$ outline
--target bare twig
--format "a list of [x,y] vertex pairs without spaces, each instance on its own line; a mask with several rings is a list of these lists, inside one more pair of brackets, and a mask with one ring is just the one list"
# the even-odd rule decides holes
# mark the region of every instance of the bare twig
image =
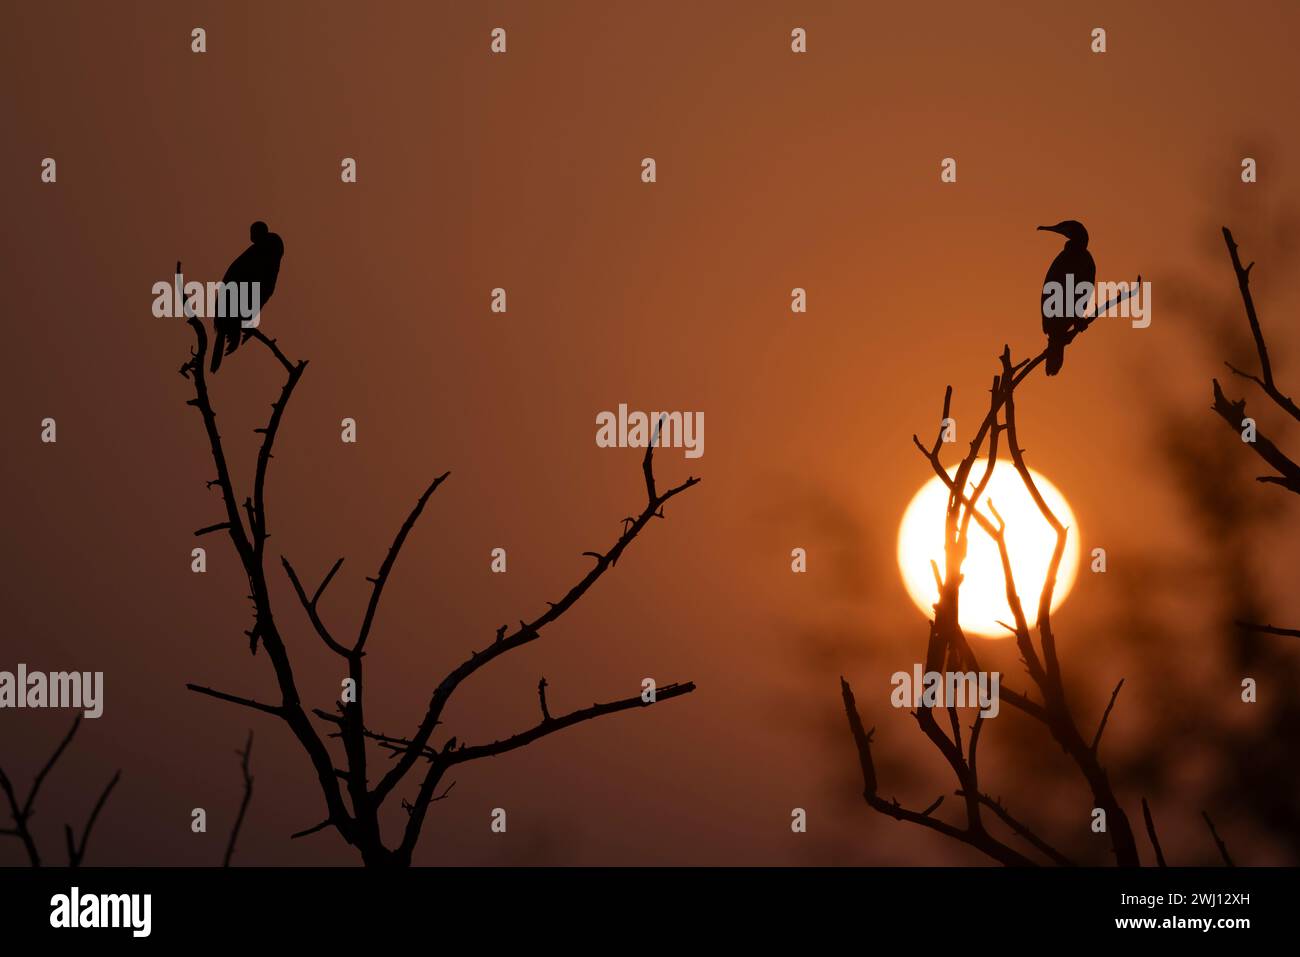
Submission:
[[1018,835],[1022,837],[1055,863],[1061,866],[1076,866],[1075,862],[1050,845],[1027,826],[1012,816],[999,799],[992,798],[985,794],[979,794],[979,799],[982,804],[990,809]]
[[544,722],[552,720],[547,704],[546,693],[547,682],[544,676],[539,680],[538,687],[538,694],[540,707]]
[[1289,637],[1300,637],[1300,629],[1295,629],[1285,628],[1268,624],[1260,624],[1238,620],[1233,623],[1244,629],[1251,631]]
[[1202,816],[1210,832],[1225,865],[1231,867],[1235,866],[1233,861],[1224,842],[1220,837],[1211,818],[1206,811],[1202,810]]
[[1163,868],[1167,866],[1158,838],[1156,830],[1147,800],[1144,796],[1141,802],[1146,829],[1154,851],[1158,866]]
[[267,704],[250,699],[190,683],[186,683],[186,689],[225,701],[237,704],[280,717],[284,713],[281,707]]
[[[641,694],[605,703],[600,703],[553,718],[545,709],[543,721],[527,730],[484,745],[470,746],[462,743],[451,749],[445,748],[440,751],[427,747],[418,753],[432,761],[440,761],[447,766],[487,757],[495,757],[533,742],[538,739],[585,721],[611,714],[642,707],[687,694],[695,690],[694,682],[667,684],[657,689],[654,701],[645,700]],[[380,746],[397,753],[403,753],[414,749],[414,742],[380,741]]]
[[79,867],[84,859],[85,850],[91,832],[96,821],[108,798],[120,779],[121,771],[115,773],[100,795],[93,808],[81,835],[80,842],[75,842],[71,825],[65,825],[65,839],[70,867]]
[[436,477],[419,498],[398,531],[375,578],[371,580],[373,588],[357,638],[351,653],[355,657],[359,657],[363,652],[387,581],[403,545],[431,496],[450,475],[449,470]]
[[1261,366],[1262,378],[1236,369],[1227,363],[1229,369],[1237,375],[1257,383],[1276,404],[1295,420],[1300,421],[1300,408],[1277,388],[1274,379],[1268,350],[1249,286],[1249,275],[1254,263],[1243,268],[1238,253],[1238,247],[1229,229],[1223,226],[1222,232],[1230,257]]
[[244,788],[240,806],[228,842],[223,861],[223,867],[229,867],[231,862],[241,828],[252,796],[254,780],[250,772],[250,763],[253,740],[253,733],[250,729],[245,747],[242,751],[235,752],[241,759],[240,765]]
[[1124,679],[1122,677],[1113,690],[1110,700],[1105,709],[1093,739],[1090,749],[1094,754],[1098,751],[1100,743],[1112,710],[1115,704],[1118,695],[1124,683]]
[[339,557],[309,600],[294,570],[288,559],[282,555],[281,562],[294,590],[318,635],[330,650],[346,658],[352,651],[335,640],[319,615],[318,604],[323,593],[345,560]]
[[334,821],[330,819],[327,819],[309,828],[294,833],[289,837],[292,839],[298,839],[321,831],[333,825]]
[[[42,859],[28,822],[35,812],[35,801],[42,784],[72,740],[81,724],[82,716],[78,715],[70,729],[35,778],[26,798],[20,801],[9,777],[0,768],[0,790],[4,793],[14,824],[13,828],[0,830],[0,836],[16,837],[21,841],[27,854],[30,866],[41,867]],[[80,842],[76,841],[70,824],[64,827],[68,866],[77,867],[81,865],[91,832],[109,796],[120,779],[121,770],[115,773],[99,796],[82,831]]]
[[[1258,481],[1281,485],[1293,493],[1300,494],[1300,466],[1285,453],[1256,426],[1253,442],[1246,443],[1257,456],[1277,471],[1278,475],[1261,477]],[[1229,426],[1232,430],[1240,435],[1246,415],[1245,400],[1230,401],[1223,392],[1217,379],[1213,379],[1214,410]]]

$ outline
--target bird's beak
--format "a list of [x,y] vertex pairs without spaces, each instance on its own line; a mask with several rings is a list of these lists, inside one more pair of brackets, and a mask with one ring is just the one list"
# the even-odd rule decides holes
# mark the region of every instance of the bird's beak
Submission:
[[1043,231],[1056,232],[1062,234],[1062,231],[1055,226],[1040,225],[1037,228],[1038,231]]

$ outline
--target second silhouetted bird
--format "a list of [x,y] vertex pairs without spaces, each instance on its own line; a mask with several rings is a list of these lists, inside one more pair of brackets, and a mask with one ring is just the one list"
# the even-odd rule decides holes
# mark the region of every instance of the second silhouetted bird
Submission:
[[1044,280],[1041,300],[1042,330],[1048,337],[1047,353],[1045,363],[1047,376],[1055,376],[1062,367],[1065,347],[1076,320],[1083,319],[1084,315],[1076,315],[1078,290],[1085,282],[1090,293],[1095,285],[1096,266],[1087,248],[1089,239],[1087,229],[1079,221],[1067,220],[1051,226],[1038,226],[1039,230],[1054,232],[1066,236],[1067,243],[1051,264]]
[[[271,232],[265,222],[257,221],[250,226],[251,245],[232,262],[221,281],[225,284],[235,284],[242,290],[238,296],[243,302],[251,301],[250,294],[242,284],[258,283],[258,306],[263,308],[273,295],[284,250],[284,245],[279,235]],[[224,355],[231,354],[243,340],[242,317],[233,309],[237,313],[232,316],[214,316],[215,341],[211,357],[210,372],[216,373]]]

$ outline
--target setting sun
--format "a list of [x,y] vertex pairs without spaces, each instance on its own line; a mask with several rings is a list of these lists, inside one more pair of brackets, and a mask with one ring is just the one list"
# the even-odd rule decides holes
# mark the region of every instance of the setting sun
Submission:
[[[1036,617],[1039,598],[1055,544],[1055,532],[1039,511],[1012,464],[1003,461],[997,465],[978,507],[981,513],[991,518],[990,502],[1007,523],[1006,536],[1016,587],[1031,627]],[[919,490],[905,510],[899,530],[898,560],[905,587],[916,605],[929,616],[939,596],[931,561],[944,568],[944,526],[949,490],[937,475]],[[1011,637],[997,621],[1012,622],[1013,618],[1006,600],[1004,576],[997,544],[972,520],[960,594],[960,624],[967,633],[991,637]],[[1047,505],[1069,531],[1051,606],[1054,611],[1065,599],[1074,584],[1079,561],[1079,540],[1076,518],[1062,494],[1038,472],[1029,470]],[[979,460],[972,469],[968,493],[982,476],[987,460]]]

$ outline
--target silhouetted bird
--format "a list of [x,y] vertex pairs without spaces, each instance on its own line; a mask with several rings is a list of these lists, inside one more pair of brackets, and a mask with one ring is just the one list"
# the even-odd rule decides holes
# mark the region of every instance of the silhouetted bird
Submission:
[[[1079,221],[1067,220],[1051,226],[1038,226],[1039,230],[1054,232],[1066,236],[1067,243],[1051,264],[1044,280],[1042,295],[1042,330],[1049,337],[1045,363],[1047,376],[1055,376],[1062,367],[1067,338],[1077,319],[1085,318],[1077,307],[1078,289],[1085,282],[1090,290],[1095,286],[1096,267],[1093,258],[1087,249],[1089,233]],[[1047,303],[1055,297],[1051,309]]]
[[[285,246],[279,235],[270,232],[266,223],[257,220],[250,227],[251,245],[234,260],[223,277],[223,283],[247,284],[255,282],[259,284],[260,307],[264,307],[273,294]],[[209,370],[216,374],[224,355],[232,353],[243,340],[242,317],[237,315],[214,317],[215,340]],[[241,286],[240,299],[251,303],[251,291]]]

